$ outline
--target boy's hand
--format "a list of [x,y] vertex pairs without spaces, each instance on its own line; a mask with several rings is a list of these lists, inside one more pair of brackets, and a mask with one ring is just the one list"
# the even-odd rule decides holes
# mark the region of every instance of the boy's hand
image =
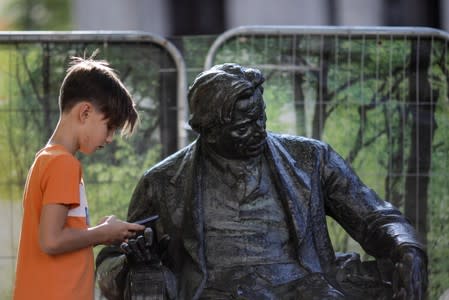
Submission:
[[104,244],[115,244],[120,243],[126,241],[130,238],[135,236],[136,232],[144,230],[145,226],[132,223],[125,222],[119,219],[114,216],[108,216],[103,218],[98,226],[102,226],[105,238]]

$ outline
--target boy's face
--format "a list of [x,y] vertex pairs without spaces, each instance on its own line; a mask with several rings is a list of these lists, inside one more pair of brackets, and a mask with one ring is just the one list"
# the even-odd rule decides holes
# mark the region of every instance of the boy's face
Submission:
[[79,151],[85,154],[90,154],[94,152],[98,149],[102,148],[107,144],[111,143],[115,132],[115,128],[110,128],[108,125],[108,119],[104,117],[104,114],[98,111],[92,106],[90,110],[83,112],[85,117],[82,132],[80,138],[79,147]]

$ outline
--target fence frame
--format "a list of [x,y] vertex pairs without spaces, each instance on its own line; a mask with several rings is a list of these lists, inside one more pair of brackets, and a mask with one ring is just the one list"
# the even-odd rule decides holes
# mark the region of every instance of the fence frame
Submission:
[[449,41],[449,33],[438,29],[427,27],[398,27],[376,26],[271,26],[252,26],[242,26],[231,29],[218,36],[210,48],[205,59],[204,70],[211,68],[213,66],[215,57],[218,50],[227,40],[243,35],[253,36],[274,35],[310,35],[333,36],[338,35],[347,37],[356,35],[373,36],[377,37],[382,36],[421,37],[442,38]]
[[116,42],[137,42],[154,44],[164,49],[172,57],[177,69],[177,130],[178,134],[177,139],[178,149],[187,145],[188,139],[185,124],[188,117],[186,68],[183,57],[177,48],[168,40],[158,35],[151,33],[139,31],[99,31],[4,31],[0,32],[0,44],[23,43],[51,42],[60,43],[93,42],[101,42],[105,43]]
[[[1,31],[0,36],[0,44],[52,42],[57,43],[91,42],[104,43],[124,42],[148,44],[154,44],[166,50],[175,63],[177,70],[177,130],[178,134],[177,139],[178,149],[187,145],[189,139],[187,125],[188,113],[187,90],[188,92],[186,66],[183,54],[168,40],[162,37],[148,32],[136,31]],[[418,27],[352,26],[241,26],[226,31],[217,37],[210,47],[205,58],[203,67],[205,71],[213,66],[215,58],[220,48],[229,40],[241,36],[269,36],[277,35],[281,36],[308,35],[348,37],[355,36],[362,36],[378,38],[387,36],[402,37],[414,37],[418,39],[422,38],[441,39],[449,43],[449,32],[427,27]],[[273,66],[279,69],[291,68],[298,69],[303,67],[286,65],[280,66]]]

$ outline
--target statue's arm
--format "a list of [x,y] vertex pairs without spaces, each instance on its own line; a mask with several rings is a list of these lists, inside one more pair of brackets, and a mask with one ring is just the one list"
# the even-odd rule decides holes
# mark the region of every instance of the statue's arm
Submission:
[[394,299],[424,299],[427,287],[427,256],[425,247],[420,241],[414,228],[400,211],[389,203],[380,199],[376,193],[364,184],[350,167],[336,152],[329,148],[323,158],[323,177],[322,182],[325,193],[325,205],[327,213],[340,223],[345,229],[364,249],[367,253],[377,258],[389,258],[394,266],[393,270],[393,285]]
[[159,193],[157,187],[159,183],[156,177],[151,174],[153,173],[147,173],[140,179],[134,190],[129,204],[128,209],[127,222],[134,222],[145,218],[158,213],[155,207],[156,199]]
[[123,299],[124,291],[128,269],[127,268],[125,255],[118,250],[117,247],[111,246],[107,246],[101,250],[96,259],[96,277],[98,284],[103,296],[110,300],[119,300]]
[[364,184],[352,169],[339,154],[329,147],[323,154],[322,165],[322,183],[324,194],[326,213],[336,220],[364,249],[369,254],[376,257],[387,257],[392,258],[397,247],[411,246],[424,250],[423,244],[419,241],[416,231],[399,210],[389,203],[383,200],[371,189]]

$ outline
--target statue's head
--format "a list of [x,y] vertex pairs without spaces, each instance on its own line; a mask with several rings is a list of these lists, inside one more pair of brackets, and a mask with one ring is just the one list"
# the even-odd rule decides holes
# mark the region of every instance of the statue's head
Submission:
[[189,123],[192,128],[202,136],[210,148],[223,157],[235,159],[243,159],[259,155],[264,149],[266,134],[265,128],[266,118],[262,84],[265,79],[259,70],[228,63],[229,64],[218,65],[198,75],[190,88],[188,97],[191,115]]

